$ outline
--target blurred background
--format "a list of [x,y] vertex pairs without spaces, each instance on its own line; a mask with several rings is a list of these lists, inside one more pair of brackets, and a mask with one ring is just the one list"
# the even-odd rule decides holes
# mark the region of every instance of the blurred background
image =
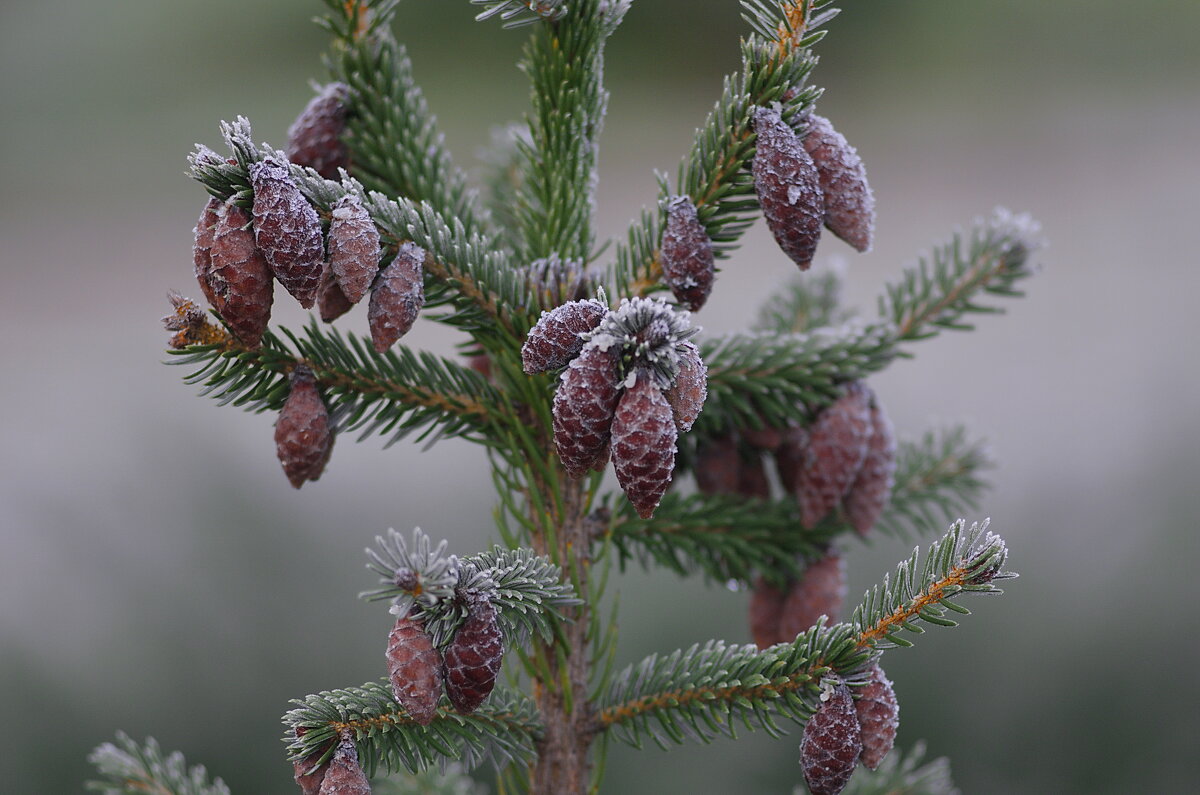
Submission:
[[[107,0],[0,3],[0,335],[0,539],[0,788],[13,793],[77,792],[90,773],[86,753],[119,729],[156,738],[221,775],[237,794],[293,791],[278,739],[287,699],[380,676],[387,614],[354,598],[371,583],[361,550],[387,528],[420,526],[466,555],[491,542],[491,486],[480,450],[452,441],[421,454],[415,445],[341,442],[324,478],[294,493],[273,457],[272,418],[216,407],[164,364],[166,290],[197,294],[190,263],[191,231],[205,194],[183,174],[193,141],[218,145],[217,121],[247,114],[259,139],[282,145],[288,124],[311,96],[308,79],[323,79],[317,0]],[[999,204],[1036,215],[1050,243],[1025,298],[968,334],[944,334],[872,381],[902,434],[959,419],[988,440],[999,463],[980,511],[1009,542],[1020,578],[955,631],[932,632],[886,659],[902,705],[901,746],[925,738],[933,755],[948,755],[964,792],[1182,792],[1197,786],[1200,701],[1194,579],[1200,526],[1200,375],[1196,358],[1200,185],[1200,4],[1187,0],[1088,0],[852,3],[820,46],[821,111],[860,149],[879,201],[875,251],[858,256],[829,236],[817,261],[845,260],[849,301],[870,312],[883,285],[925,248]],[[735,0],[638,0],[609,48],[610,115],[601,147],[600,232],[615,235],[656,192],[652,169],[673,171],[737,59],[737,38],[747,32]],[[474,22],[466,0],[410,0],[401,7],[398,29],[459,163],[471,168],[492,127],[524,114],[528,88],[514,65],[524,34]],[[797,739],[756,736],[664,752],[611,748],[605,792],[787,793],[799,781]],[[713,637],[748,642],[745,592],[634,569],[613,581],[621,600],[620,663]],[[713,333],[739,328],[793,268],[758,224],[724,272],[700,321]],[[910,550],[881,538],[848,550],[852,600]],[[449,354],[454,337],[421,323],[409,342]],[[281,301],[277,318],[295,327],[305,319],[295,302]],[[365,312],[352,313],[346,326],[365,329]]]

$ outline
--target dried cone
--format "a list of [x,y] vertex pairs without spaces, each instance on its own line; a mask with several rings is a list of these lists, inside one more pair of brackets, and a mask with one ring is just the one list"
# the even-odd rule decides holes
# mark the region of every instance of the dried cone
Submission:
[[565,303],[551,310],[543,312],[536,324],[529,332],[521,350],[524,373],[534,374],[562,368],[579,354],[586,341],[579,335],[594,330],[608,311],[603,304],[595,300],[579,300]]
[[201,280],[202,285],[207,283],[206,294],[235,337],[249,348],[257,348],[268,325],[273,299],[273,285],[270,268],[255,243],[255,238],[249,227],[250,220],[246,213],[231,202],[218,207],[216,226],[213,233],[209,269]]
[[353,304],[348,300],[331,271],[327,268],[324,275],[317,300],[318,312],[323,322],[331,322],[345,314],[353,308]]
[[318,216],[292,179],[287,165],[268,158],[250,165],[249,172],[254,195],[253,204],[254,236],[274,275],[289,293],[305,308],[312,307],[320,287],[324,266],[324,242]]
[[335,81],[323,87],[318,95],[312,99],[289,128],[286,155],[289,161],[298,165],[310,167],[327,179],[338,179],[338,167],[349,168],[348,150],[341,139],[345,128],[347,85]]
[[641,518],[650,518],[670,484],[676,451],[677,431],[671,406],[648,372],[639,372],[633,386],[628,388],[622,396],[612,423],[612,459],[618,482]]
[[766,222],[780,248],[804,271],[809,268],[817,246],[824,217],[824,202],[817,171],[812,159],[792,129],[780,116],[779,111],[761,106],[755,112],[756,148],[752,168],[756,194]]
[[326,408],[317,390],[314,375],[306,366],[298,365],[292,373],[290,391],[276,424],[275,435],[277,454],[288,480],[297,489],[306,481],[319,479],[329,458],[333,442],[333,437]]
[[675,423],[679,431],[686,432],[690,430],[701,411],[707,395],[707,367],[700,356],[699,350],[692,342],[684,340],[675,347],[679,357],[679,371],[673,385],[663,393],[673,409]]
[[411,329],[424,303],[423,270],[425,251],[411,241],[403,244],[393,261],[380,271],[371,293],[368,316],[373,345],[379,354],[385,351]]
[[785,640],[779,630],[786,592],[770,584],[761,575],[754,584],[749,605],[749,621],[751,633],[755,643],[761,650]]
[[827,118],[813,114],[809,119],[808,133],[803,140],[803,145],[815,164],[824,198],[824,224],[837,236],[862,253],[871,249],[875,216],[873,193],[867,181],[865,168],[855,149],[833,127]]
[[694,468],[698,490],[705,494],[733,494],[738,492],[741,475],[741,462],[735,438],[731,435],[725,435],[705,441],[698,446]]
[[798,427],[792,427],[783,432],[781,442],[775,451],[776,468],[783,488],[787,493],[796,494],[799,487],[801,474],[807,453],[809,441],[809,435],[806,429]]
[[476,710],[493,690],[504,655],[503,641],[496,608],[489,600],[480,599],[471,603],[466,621],[459,628],[445,651],[444,664],[446,693],[451,703],[459,713],[468,714]]
[[319,790],[319,795],[370,795],[371,790],[369,782],[360,766],[356,748],[353,742],[347,738],[340,743],[329,763],[329,767]]
[[848,385],[842,396],[820,412],[809,428],[809,441],[795,491],[799,503],[802,525],[811,529],[840,502],[856,479],[866,457],[871,431],[870,394],[866,387],[857,381]]
[[660,249],[664,280],[678,301],[692,311],[697,311],[703,306],[711,292],[715,273],[712,242],[697,215],[696,207],[688,196],[676,196],[670,200],[667,206],[667,218]]
[[790,585],[783,604],[780,622],[780,634],[784,640],[790,641],[814,625],[822,614],[834,621],[841,612],[847,589],[844,560],[836,550],[831,550],[826,556],[809,564],[802,577]]
[[421,725],[427,725],[433,720],[442,689],[442,669],[440,655],[433,645],[432,640],[419,620],[410,616],[399,618],[389,636],[386,654],[388,671],[393,694],[412,720]]
[[214,231],[218,218],[217,212],[222,203],[214,197],[210,197],[207,201],[193,230],[194,236],[193,258],[194,266],[194,271],[202,291],[209,304],[215,307],[216,303],[209,281],[209,275],[211,271],[211,250],[214,239]]
[[356,195],[347,193],[332,208],[328,239],[329,260],[328,266],[346,299],[352,304],[356,304],[365,297],[379,269],[380,253],[380,235],[368,211]]
[[859,534],[865,537],[878,520],[890,498],[896,466],[896,443],[892,425],[881,405],[876,402],[871,409],[871,434],[865,458],[857,476],[845,497],[844,506],[847,517]]
[[839,683],[827,694],[827,698],[806,724],[800,746],[801,763],[806,783],[812,795],[836,795],[844,789],[853,773],[863,746],[853,700],[847,685]]
[[[300,787],[302,795],[319,795],[321,785],[330,766],[332,760],[330,759],[314,767],[323,754],[320,750],[300,760],[293,761],[295,783]],[[296,737],[301,737],[307,730],[301,726],[294,729]]]
[[894,745],[899,723],[899,707],[892,683],[877,662],[871,669],[871,678],[868,684],[858,689],[855,707],[861,729],[862,747],[861,762],[874,771]]
[[586,346],[579,355],[571,361],[562,375],[553,403],[553,425],[555,445],[562,464],[568,475],[573,478],[582,478],[591,467],[607,456],[612,423],[621,389],[618,372],[619,350],[615,345],[607,350]]

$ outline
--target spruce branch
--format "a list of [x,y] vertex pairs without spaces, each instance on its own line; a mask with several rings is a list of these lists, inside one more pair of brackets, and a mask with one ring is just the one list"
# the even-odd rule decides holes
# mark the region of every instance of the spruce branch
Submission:
[[[964,513],[978,508],[979,498],[988,485],[980,476],[981,472],[994,466],[986,445],[982,440],[970,440],[964,426],[955,426],[927,432],[918,440],[902,442],[898,447],[892,499],[875,527],[884,534],[900,538],[912,538],[928,532],[930,528],[943,524]],[[907,499],[905,495],[921,495],[919,499]]]
[[88,756],[88,760],[105,779],[86,782],[86,789],[109,795],[145,795],[150,792],[159,795],[230,795],[230,790],[219,777],[210,781],[205,766],[199,765],[188,768],[182,754],[177,751],[164,755],[157,741],[152,737],[139,744],[123,732],[117,732],[117,743],[102,743]]
[[[841,795],[959,795],[959,791],[952,782],[949,759],[942,757],[925,761],[926,747],[924,741],[918,741],[906,752],[895,749],[885,757],[877,769],[873,771],[861,765],[858,769]],[[807,795],[808,790],[797,787],[792,795]]]
[[520,220],[518,214],[519,197],[522,186],[521,154],[517,142],[524,141],[524,146],[528,146],[529,133],[526,125],[515,123],[492,129],[490,143],[478,154],[483,166],[483,202],[493,220],[495,240],[511,251],[517,251],[519,243]]
[[331,756],[340,736],[349,735],[355,740],[360,762],[369,777],[380,768],[392,773],[405,769],[415,772],[454,760],[471,769],[488,759],[498,768],[512,762],[531,762],[535,755],[535,743],[542,730],[533,703],[523,695],[498,688],[480,708],[468,715],[458,714],[444,698],[432,722],[427,727],[414,723],[393,697],[388,682],[367,682],[362,686],[318,693],[290,702],[297,706],[283,716],[290,760],[323,761]]
[[754,330],[764,334],[794,334],[808,331],[825,326],[839,326],[851,320],[853,313],[840,307],[844,278],[840,272],[833,270],[824,271],[794,276],[761,307]]
[[473,5],[485,6],[484,10],[475,15],[476,20],[481,22],[497,15],[504,23],[503,28],[509,29],[528,25],[540,21],[554,21],[565,15],[569,9],[564,0],[470,0]]

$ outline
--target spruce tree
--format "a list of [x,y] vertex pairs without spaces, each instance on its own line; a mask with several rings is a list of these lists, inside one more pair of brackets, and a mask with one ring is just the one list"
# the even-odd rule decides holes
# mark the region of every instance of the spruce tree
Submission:
[[[978,504],[987,457],[960,426],[897,437],[867,380],[945,330],[970,330],[973,314],[999,312],[1031,270],[1037,230],[1028,218],[997,210],[903,270],[870,313],[840,306],[840,276],[819,270],[787,280],[744,332],[704,336],[693,323],[745,232],[761,213],[785,256],[807,272],[817,246],[868,249],[873,235],[874,199],[855,150],[816,109],[822,91],[811,81],[818,47],[837,11],[828,0],[745,0],[740,70],[730,75],[672,179],[660,175],[658,201],[632,222],[625,240],[602,246],[593,229],[597,152],[606,109],[603,52],[633,0],[476,0],[479,21],[527,33],[521,67],[531,82],[531,109],[497,141],[484,185],[472,186],[449,154],[392,26],[399,0],[325,0],[329,79],[295,122],[284,150],[256,142],[246,118],[221,124],[221,148],[197,147],[189,173],[210,196],[195,227],[195,271],[205,303],[173,295],[171,355],[203,395],[275,418],[276,454],[297,489],[321,477],[338,437],[435,440],[456,436],[477,443],[492,465],[497,546],[468,555],[420,530],[382,534],[367,555],[375,586],[360,595],[391,613],[379,680],[304,696],[283,717],[286,754],[303,793],[369,792],[368,777],[401,792],[475,792],[464,771],[491,764],[499,792],[582,793],[600,789],[606,743],[673,745],[735,735],[738,728],[799,736],[797,778],[813,792],[950,792],[946,763],[894,749],[898,704],[882,665],[887,650],[911,646],[926,627],[952,627],[970,595],[998,593],[1008,552],[1002,538],[957,516]],[[616,630],[607,574],[613,566],[640,566],[750,588],[753,645],[706,639],[617,670],[612,664]],[[180,757],[122,735],[94,752],[103,792],[223,793],[229,789]],[[842,548],[870,535],[935,538],[846,610]],[[418,316],[458,329],[461,357],[411,350],[401,339]],[[289,294],[321,315],[299,331],[270,325],[270,309]],[[369,313],[370,339],[340,332],[330,322],[351,310]]]

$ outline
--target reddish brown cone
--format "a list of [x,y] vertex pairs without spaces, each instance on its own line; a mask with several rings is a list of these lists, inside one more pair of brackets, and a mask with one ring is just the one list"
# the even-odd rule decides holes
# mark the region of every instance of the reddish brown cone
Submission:
[[870,394],[863,384],[855,382],[847,385],[845,392],[832,404],[822,410],[809,428],[809,441],[796,491],[803,526],[811,529],[840,502],[856,478],[866,456],[871,431]]
[[329,458],[333,442],[327,409],[317,391],[314,374],[306,367],[298,364],[291,377],[291,388],[276,424],[275,437],[278,458],[290,483],[297,489],[306,481],[319,479]]
[[330,761],[328,769],[319,789],[319,795],[370,795],[371,789],[367,778],[360,765],[356,748],[352,740],[346,738],[339,745]]
[[827,694],[827,698],[806,724],[800,746],[801,764],[806,782],[812,795],[836,795],[844,789],[855,769],[862,747],[860,730],[852,696],[847,685],[839,683]]
[[338,179],[338,167],[349,168],[348,150],[341,139],[345,128],[347,85],[335,81],[323,87],[318,95],[312,99],[289,128],[286,155],[289,161],[298,165],[310,167],[327,179]]
[[664,280],[678,301],[692,311],[697,311],[703,306],[711,292],[715,273],[712,241],[698,218],[696,208],[688,196],[675,196],[667,204],[667,217],[660,248]]
[[208,269],[200,281],[207,284],[205,291],[216,309],[235,336],[248,347],[257,348],[268,325],[273,299],[273,286],[270,269],[256,245],[253,234],[249,228],[249,216],[231,201],[217,208],[217,222],[214,228]]
[[211,270],[211,250],[214,239],[214,231],[218,218],[217,212],[222,203],[214,197],[209,197],[193,230],[194,236],[193,258],[194,266],[194,271],[202,291],[209,304],[215,307],[216,300],[212,292],[209,277]]
[[776,467],[783,489],[787,492],[795,495],[798,491],[801,473],[807,453],[809,441],[809,435],[806,429],[798,427],[792,427],[783,432],[781,442],[775,451]]
[[347,193],[332,208],[328,239],[329,262],[328,266],[349,303],[356,304],[365,297],[379,269],[380,251],[380,235],[368,211],[356,195]]
[[621,389],[617,370],[619,350],[615,345],[607,350],[586,346],[580,355],[571,361],[562,375],[553,403],[553,424],[555,445],[562,464],[568,475],[573,478],[582,478],[591,467],[607,455],[612,423]]
[[833,127],[827,118],[813,114],[809,120],[808,132],[803,141],[803,145],[815,164],[824,198],[824,224],[835,234],[862,253],[871,248],[875,216],[873,194],[867,180],[865,168],[855,149]]
[[892,683],[877,662],[871,669],[871,678],[868,684],[858,689],[855,707],[861,729],[862,747],[861,762],[873,771],[893,747],[899,724],[899,707]]
[[857,476],[844,499],[844,507],[848,519],[860,535],[865,536],[878,520],[890,498],[896,466],[896,443],[892,425],[881,405],[875,403],[871,409],[871,433],[865,458]]
[[781,119],[779,111],[761,106],[755,112],[754,120],[757,139],[752,168],[756,193],[766,222],[780,248],[804,271],[809,268],[819,240],[824,214],[824,202],[816,168],[811,158],[790,126]]
[[[295,783],[300,787],[302,795],[319,795],[321,785],[330,766],[331,759],[314,767],[323,754],[323,750],[319,750],[302,759],[293,762]],[[297,737],[301,737],[307,730],[302,727],[296,727],[294,731]]]
[[292,179],[287,164],[268,158],[250,165],[249,172],[254,193],[253,210],[255,240],[279,282],[305,308],[311,308],[319,290],[324,267],[324,242],[318,216]]
[[626,390],[619,403],[612,424],[612,462],[619,483],[641,518],[650,518],[670,484],[676,451],[677,430],[670,405],[648,372],[640,372],[634,385]]
[[770,487],[764,463],[759,454],[753,454],[748,458],[743,458],[740,463],[739,477],[737,491],[741,496],[762,499],[768,499],[770,495]]
[[707,440],[698,446],[694,468],[698,490],[705,494],[732,494],[737,493],[740,481],[741,462],[735,438],[728,434]]
[[824,615],[834,622],[841,611],[847,589],[844,560],[836,550],[831,550],[827,555],[809,564],[802,577],[791,584],[783,604],[780,622],[780,634],[784,640],[790,641],[814,625],[819,617]]
[[446,694],[458,713],[468,714],[476,710],[493,690],[504,655],[503,640],[496,608],[489,600],[481,599],[471,604],[466,620],[459,628],[445,651],[444,664]]
[[741,433],[745,441],[753,447],[764,451],[773,452],[780,447],[783,442],[785,430],[781,429],[765,426],[758,429],[743,429]]
[[598,300],[579,300],[565,303],[551,310],[543,312],[536,324],[529,332],[521,350],[524,371],[529,375],[562,368],[579,354],[586,341],[579,335],[594,330],[608,311]]
[[373,345],[377,352],[383,353],[411,329],[424,303],[423,270],[425,251],[411,241],[403,244],[393,261],[380,271],[371,293],[368,316]]
[[690,430],[701,411],[707,395],[707,367],[700,356],[699,349],[691,342],[685,340],[677,345],[676,349],[679,354],[679,371],[673,385],[664,392],[665,396],[672,408],[675,423],[679,431],[686,432]]
[[754,584],[749,605],[749,621],[751,633],[755,643],[761,650],[785,640],[780,633],[780,624],[786,592],[768,583],[763,577],[759,577]]
[[412,720],[420,725],[427,725],[433,720],[442,689],[442,675],[441,658],[419,620],[409,616],[399,618],[389,636],[386,654],[388,671],[393,694]]
[[317,299],[318,311],[322,321],[329,323],[335,320],[348,312],[353,306],[344,294],[332,272],[327,268],[325,272]]

